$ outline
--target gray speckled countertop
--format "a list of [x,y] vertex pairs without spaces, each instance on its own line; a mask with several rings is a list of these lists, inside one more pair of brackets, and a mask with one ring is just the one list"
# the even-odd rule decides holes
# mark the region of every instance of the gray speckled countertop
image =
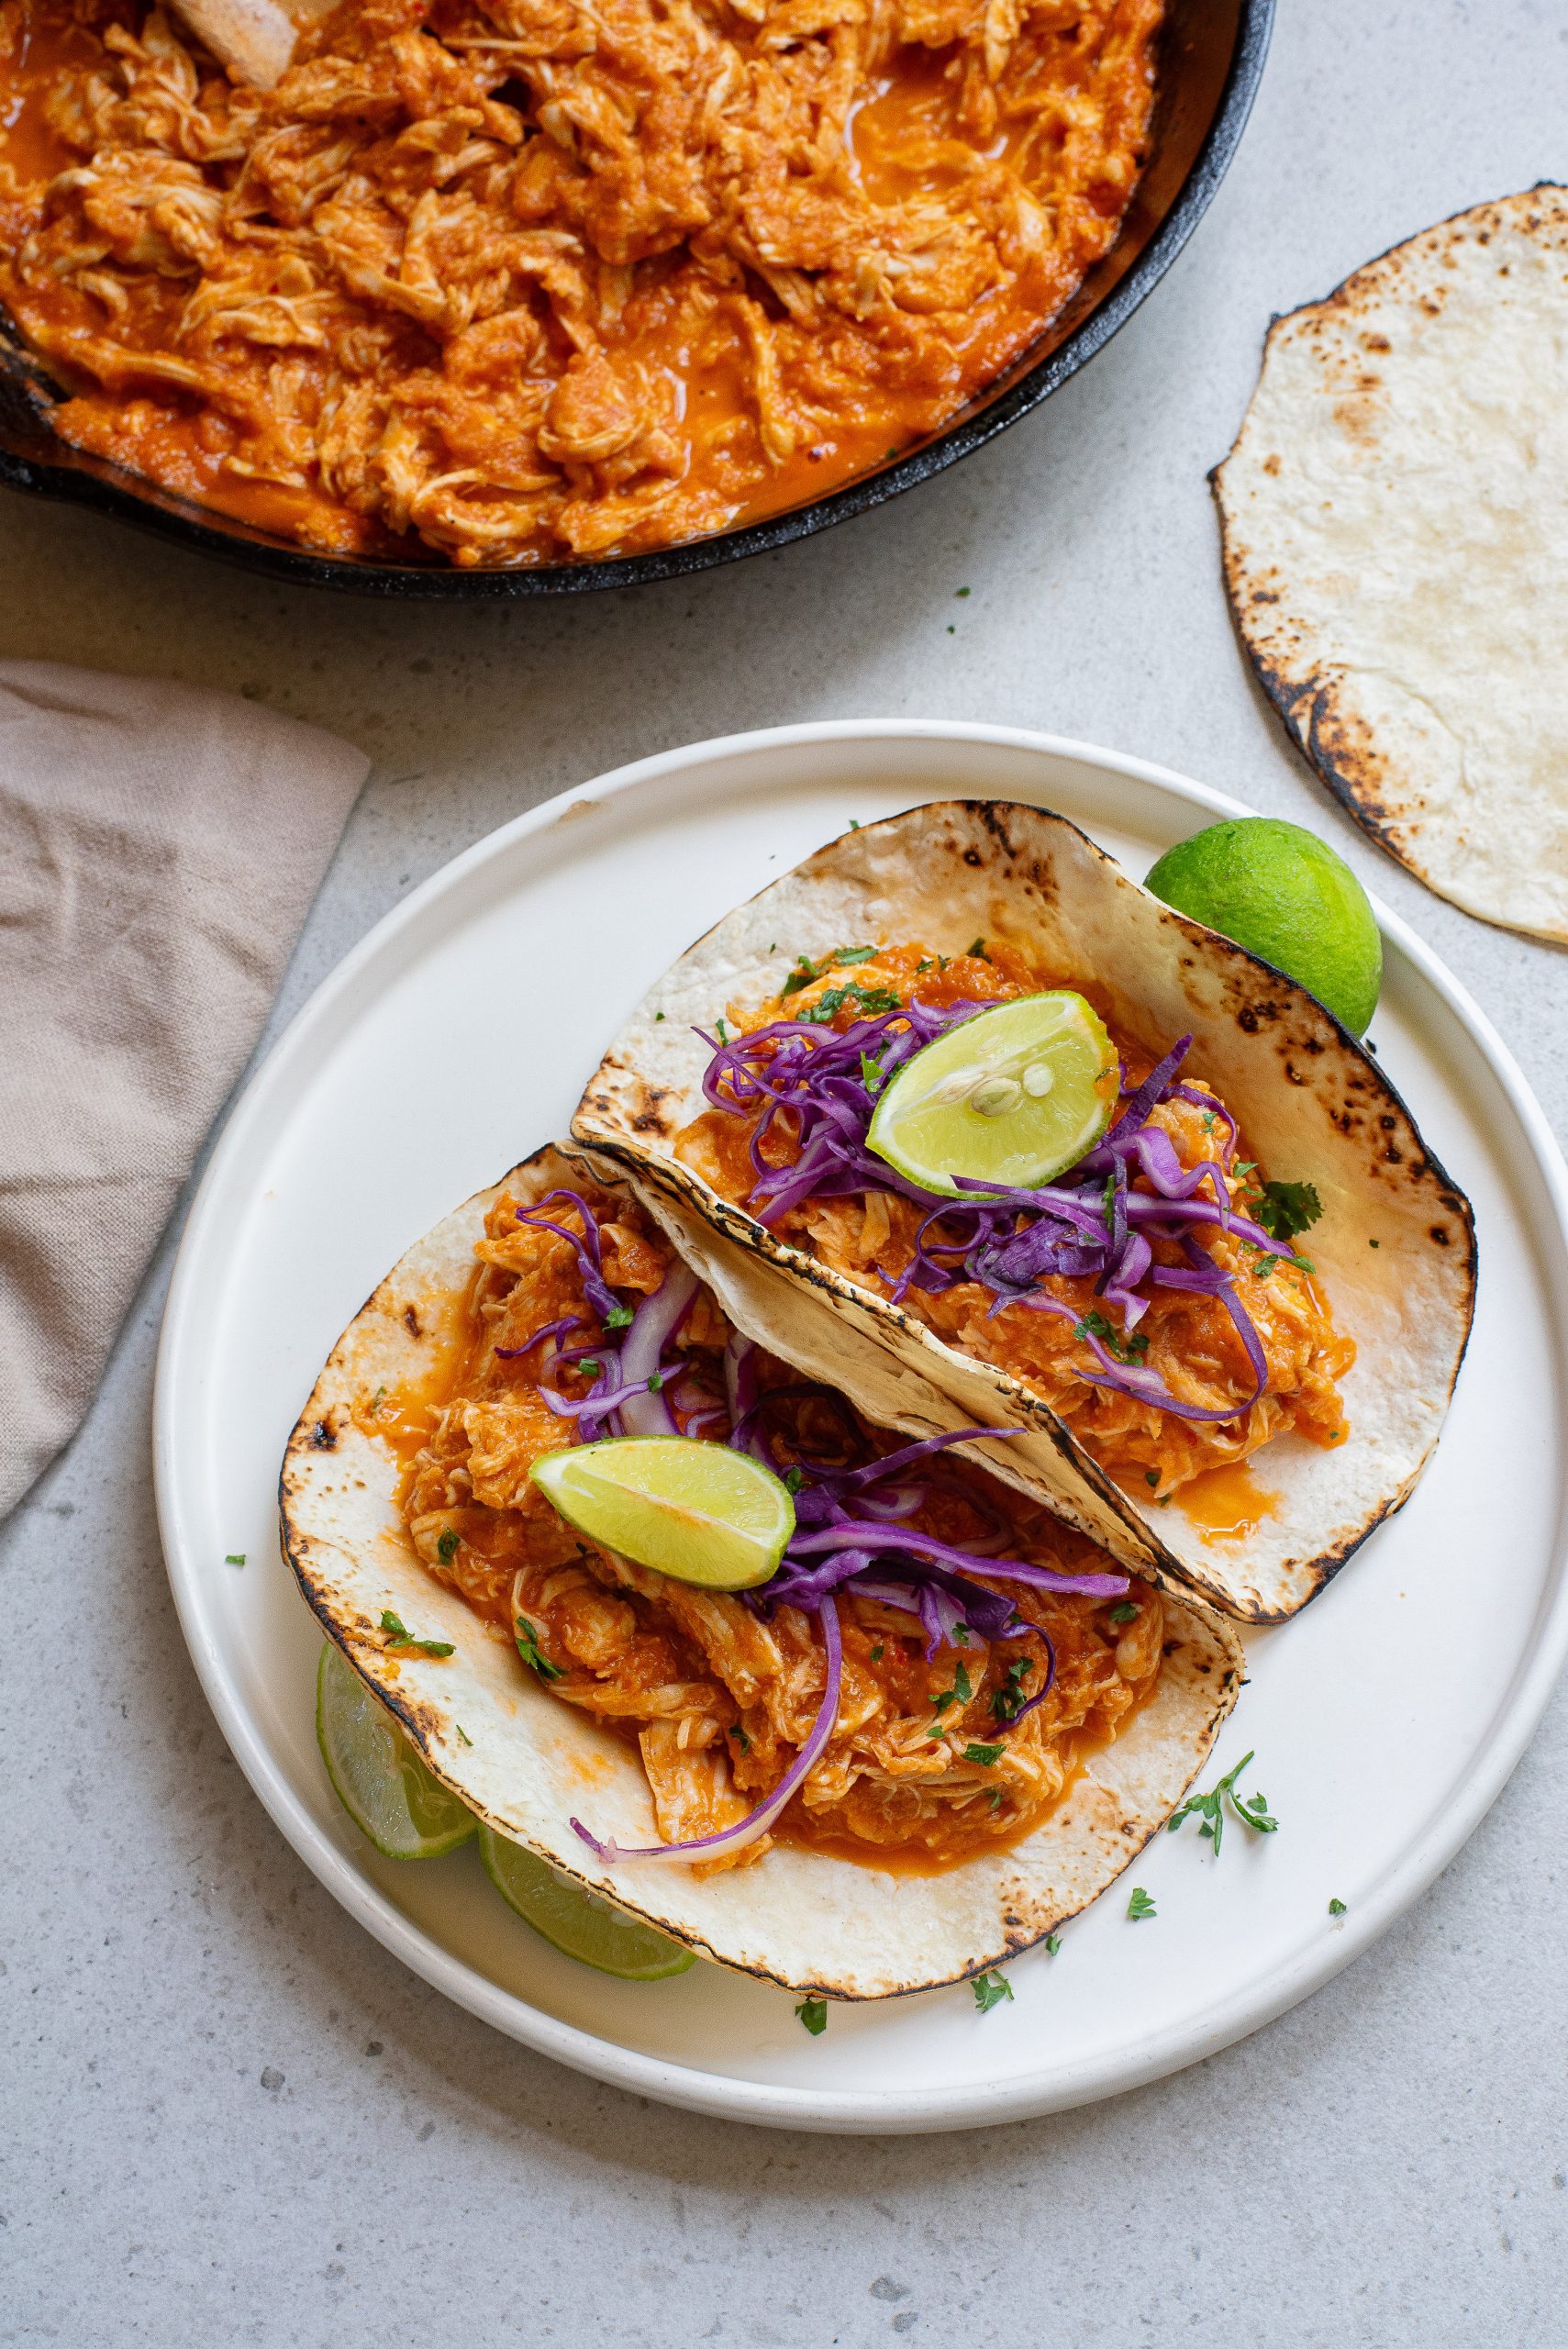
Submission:
[[[859,2349],[889,2339],[1097,2344],[1551,2344],[1562,2340],[1568,2250],[1562,1846],[1568,1708],[1560,1698],[1507,1792],[1455,1865],[1382,1944],[1296,2012],[1204,2065],[1108,2105],[994,2132],[895,2142],[789,2137],[665,2111],[554,2068],[442,2001],[348,1920],[280,1839],[227,1753],[189,1669],[161,1569],[150,1494],[148,1413],[166,1246],[81,1437],[0,1536],[7,1654],[0,2342],[254,2343],[337,2349],[402,2338],[464,2349],[502,2342]],[[1564,957],[1473,923],[1377,857],[1288,754],[1230,640],[1206,477],[1240,417],[1269,315],[1325,292],[1362,259],[1445,213],[1562,170],[1568,106],[1568,6],[1551,0],[1287,0],[1243,150],[1188,252],[1110,351],[1003,441],[898,505],[777,557],[639,595],[507,610],[395,610],[264,586],[67,510],[0,500],[0,651],[224,683],[360,739],[377,764],[288,976],[280,1020],[399,895],[462,847],[530,803],[647,751],[730,729],[836,715],[930,715],[1033,725],[1141,753],[1322,829],[1462,977],[1498,1024],[1562,1131],[1568,1060]]]

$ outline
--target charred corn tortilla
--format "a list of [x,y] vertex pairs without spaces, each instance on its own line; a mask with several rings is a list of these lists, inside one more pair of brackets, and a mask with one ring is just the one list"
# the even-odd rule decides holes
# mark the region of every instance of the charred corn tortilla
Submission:
[[[1431,1155],[1382,1071],[1308,995],[1240,948],[1161,904],[1062,817],[1013,804],[953,801],[917,808],[831,842],[704,936],[653,988],[611,1046],[573,1121],[575,1138],[619,1159],[738,1324],[815,1375],[834,1380],[873,1421],[915,1432],[976,1425],[1025,1428],[1017,1440],[974,1447],[1005,1479],[1023,1483],[1134,1570],[1201,1595],[1245,1620],[1279,1620],[1299,1609],[1412,1487],[1437,1439],[1471,1324],[1475,1258],[1469,1205]],[[1153,1508],[1115,1483],[1028,1383],[946,1343],[910,1313],[775,1238],[676,1156],[677,1139],[701,1109],[709,1048],[694,1030],[774,996],[781,955],[827,956],[849,940],[919,940],[929,952],[962,956],[978,935],[1008,944],[1058,984],[1090,987],[1115,1023],[1157,1055],[1190,1030],[1193,1065],[1237,1112],[1255,1152],[1280,1174],[1316,1186],[1324,1208],[1310,1246],[1338,1327],[1354,1339],[1358,1358],[1342,1384],[1349,1439],[1332,1451],[1284,1435],[1254,1457],[1269,1511],[1244,1542],[1207,1535],[1178,1505]]]
[[1443,221],[1361,268],[1330,295],[1274,322],[1261,375],[1235,447],[1213,477],[1223,521],[1225,576],[1238,629],[1262,684],[1300,751],[1368,833],[1432,888],[1483,919],[1568,941],[1568,717],[1559,678],[1568,629],[1568,426],[1562,351],[1568,334],[1568,190],[1545,184]]
[[[462,1318],[484,1218],[504,1189],[525,1203],[589,1170],[614,1183],[616,1168],[545,1150],[464,1205],[408,1252],[351,1323],[328,1362],[288,1445],[280,1487],[284,1553],[324,1629],[400,1720],[435,1774],[490,1824],[574,1878],[719,1962],[805,1991],[863,1999],[929,1987],[972,1974],[1021,1951],[1095,1898],[1164,1822],[1205,1759],[1239,1689],[1242,1664],[1233,1633],[1197,1607],[1168,1599],[1164,1663],[1153,1693],[1118,1738],[1092,1758],[1056,1809],[1022,1842],[926,1876],[781,1843],[754,1865],[703,1878],[684,1865],[599,1863],[573,1831],[571,1818],[590,1812],[598,1836],[635,1847],[659,1842],[649,1789],[634,1751],[590,1718],[558,1701],[417,1558],[402,1520],[399,1456],[366,1407],[380,1388],[394,1397],[437,1375]],[[421,1638],[452,1644],[450,1657],[389,1653],[380,1620],[389,1609]]]

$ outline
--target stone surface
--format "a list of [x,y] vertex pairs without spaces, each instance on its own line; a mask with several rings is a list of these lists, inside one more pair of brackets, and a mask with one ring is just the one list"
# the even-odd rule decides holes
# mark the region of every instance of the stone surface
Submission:
[[[0,1536],[6,1639],[4,2096],[0,2340],[20,2343],[545,2343],[860,2349],[895,2336],[1102,2348],[1184,2341],[1293,2349],[1557,2342],[1568,2275],[1562,1859],[1568,1710],[1561,1697],[1504,1798],[1446,1876],[1385,1941],[1304,2008],[1208,2064],[1120,2101],[1043,2122],[945,2139],[850,2141],[755,2132],[660,2110],[556,2069],[445,2004],[342,1915],[272,1829],[224,1747],[188,1665],[161,1570],[150,1493],[150,1385],[167,1248],[80,1440]],[[1229,635],[1206,475],[1235,431],[1270,313],[1322,294],[1356,263],[1445,213],[1527,184],[1561,162],[1568,49],[1563,0],[1288,0],[1244,148],[1194,245],[1108,352],[1003,441],[891,509],[751,567],[634,595],[509,611],[397,611],[271,588],[62,509],[0,500],[0,651],[221,682],[358,737],[379,763],[288,977],[281,1019],[400,893],[508,815],[633,755],[712,733],[816,716],[920,714],[1031,724],[1148,755],[1322,830],[1462,974],[1518,1054],[1561,1133],[1568,1064],[1563,958],[1472,922],[1379,857],[1315,789],[1252,690]]]

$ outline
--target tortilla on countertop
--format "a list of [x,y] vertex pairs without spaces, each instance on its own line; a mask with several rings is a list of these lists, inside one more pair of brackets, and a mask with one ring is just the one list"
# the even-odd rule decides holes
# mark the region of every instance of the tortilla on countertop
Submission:
[[1261,683],[1301,751],[1370,836],[1437,892],[1482,919],[1568,943],[1568,708],[1562,685],[1568,611],[1568,189],[1548,184],[1457,215],[1366,264],[1329,296],[1273,324],[1258,384],[1234,448],[1212,476],[1222,518],[1225,576],[1238,630]]
[[[638,1753],[587,1715],[553,1698],[501,1639],[419,1563],[398,1508],[398,1460],[361,1408],[380,1386],[394,1394],[430,1375],[465,1303],[486,1212],[503,1188],[528,1201],[586,1171],[615,1185],[618,1168],[546,1148],[448,1217],[402,1258],[335,1346],[286,1448],[280,1492],[283,1550],[322,1627],[404,1727],[432,1771],[483,1819],[580,1883],[720,1963],[808,1993],[861,2000],[937,1987],[980,1972],[1024,1950],[1094,1900],[1162,1827],[1203,1765],[1240,1689],[1245,1664],[1233,1631],[1198,1607],[1167,1601],[1166,1655],[1154,1693],[1118,1737],[1095,1753],[1053,1810],[1020,1842],[931,1876],[902,1873],[780,1842],[756,1865],[701,1879],[684,1865],[599,1863],[572,1831],[570,1817],[589,1812],[597,1833],[636,1847],[661,1841]],[[449,1658],[387,1654],[379,1619],[385,1609],[454,1648]]]
[[[632,1172],[640,1195],[743,1331],[845,1393],[873,1421],[919,1435],[978,1424],[1026,1430],[1015,1440],[962,1447],[1087,1532],[1135,1572],[1204,1598],[1245,1621],[1279,1621],[1298,1610],[1409,1493],[1436,1443],[1470,1330],[1476,1268],[1472,1213],[1375,1062],[1312,997],[1270,965],[1153,897],[1064,818],[1015,803],[948,801],[850,831],[728,916],[673,966],[631,1016],[586,1089],[572,1130]],[[780,951],[822,956],[848,939],[917,940],[928,952],[961,954],[976,933],[1026,951],[1046,983],[1108,990],[1117,1023],[1157,1056],[1189,1030],[1195,1040],[1188,1067],[1218,1088],[1271,1174],[1316,1184],[1324,1206],[1310,1245],[1336,1319],[1359,1348],[1343,1390],[1351,1440],[1332,1451],[1282,1435],[1251,1457],[1279,1501],[1244,1544],[1206,1537],[1175,1506],[1146,1508],[1115,1483],[1028,1385],[946,1344],[917,1318],[778,1240],[674,1156],[675,1137],[700,1109],[708,1048],[693,1030],[777,992]]]

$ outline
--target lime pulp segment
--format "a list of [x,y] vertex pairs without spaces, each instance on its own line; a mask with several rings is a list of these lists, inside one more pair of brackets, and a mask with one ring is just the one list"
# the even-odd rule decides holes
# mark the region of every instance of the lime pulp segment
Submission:
[[1053,1179],[1093,1147],[1108,1125],[1119,1091],[1120,1064],[1105,1026],[1084,997],[1072,990],[1058,990],[1021,996],[974,1015],[916,1053],[896,1074],[879,1098],[867,1134],[868,1146],[907,1179],[933,1194],[961,1196],[957,1177],[1002,1189],[1036,1187]]
[[350,1818],[384,1856],[402,1860],[437,1857],[455,1848],[476,1831],[474,1815],[432,1775],[405,1732],[335,1645],[323,1647],[318,1668],[317,1700],[317,1740],[331,1785]]
[[529,1473],[567,1521],[602,1546],[681,1581],[712,1589],[737,1590],[757,1586],[774,1574],[795,1525],[793,1501],[782,1480],[759,1462],[721,1443],[669,1436],[615,1438],[550,1453],[535,1461]]
[[632,1980],[650,1981],[683,1974],[695,1963],[694,1954],[661,1932],[572,1882],[527,1848],[481,1824],[478,1842],[483,1863],[495,1886],[514,1910],[540,1936],[566,1955],[607,1974]]

